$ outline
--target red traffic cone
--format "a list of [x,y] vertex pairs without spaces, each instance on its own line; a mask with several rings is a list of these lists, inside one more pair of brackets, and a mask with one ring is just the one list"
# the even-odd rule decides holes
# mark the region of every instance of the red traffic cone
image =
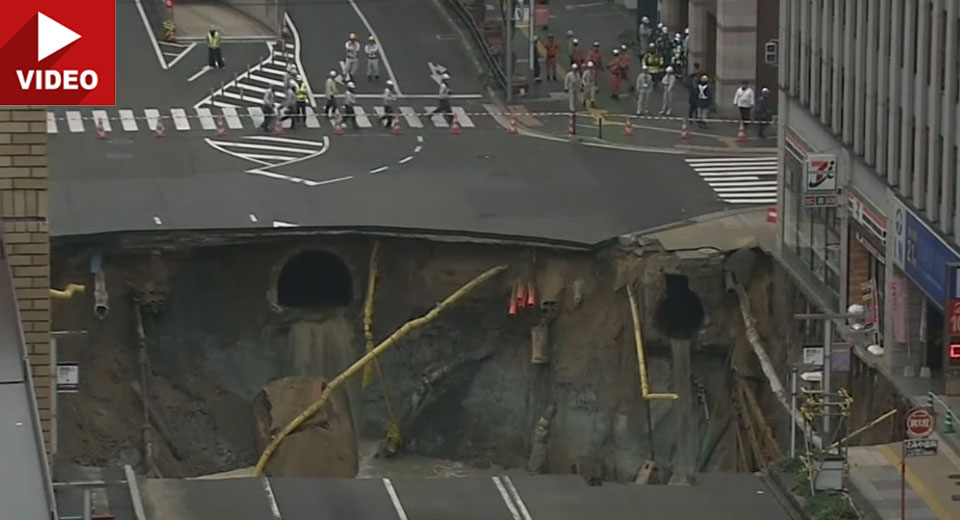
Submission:
[[[511,289],[508,307],[508,316],[515,316],[517,313],[517,301],[514,295],[515,291],[513,287]],[[516,283],[515,286],[516,288]]]
[[281,136],[285,135],[281,119],[277,118],[275,121],[273,130],[272,134],[275,136]]
[[527,299],[526,294],[526,287],[524,283],[520,282],[517,285],[516,298],[517,308],[521,310],[525,308]]
[[739,126],[738,132],[737,136],[736,141],[742,143],[747,141],[747,137],[745,129],[745,125],[742,121]]
[[511,118],[509,124],[507,131],[508,134],[518,134],[517,122],[516,118]]
[[572,113],[569,117],[568,130],[568,135],[575,135],[575,117]]
[[216,132],[215,137],[225,137],[227,134],[227,129],[224,118],[223,116],[218,114],[216,117]]
[[690,138],[688,127],[688,123],[686,119],[684,119],[682,123],[680,135],[680,139],[683,140],[689,140]]
[[632,124],[632,119],[628,117],[624,125],[624,135],[627,136],[633,136],[634,134],[634,128]]
[[402,130],[400,125],[399,118],[394,118],[393,124],[392,127],[392,134],[397,136],[402,135]]
[[344,130],[343,125],[341,121],[337,121],[334,126],[333,135],[339,136],[344,135]]
[[532,307],[536,305],[536,290],[534,282],[528,282],[527,289],[527,299],[526,303],[528,307]]
[[450,134],[453,135],[459,135],[462,133],[462,129],[460,123],[455,117],[450,128]]
[[98,119],[97,121],[95,135],[95,139],[103,140],[107,140],[107,135],[102,119]]
[[165,129],[162,120],[158,120],[155,127],[155,137],[158,138],[162,138],[166,137]]

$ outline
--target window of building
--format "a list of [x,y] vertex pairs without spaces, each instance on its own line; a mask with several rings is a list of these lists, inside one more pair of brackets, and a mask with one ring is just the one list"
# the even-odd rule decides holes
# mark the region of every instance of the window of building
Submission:
[[764,60],[767,65],[775,66],[778,65],[779,47],[779,43],[777,39],[773,39],[766,43],[764,47]]

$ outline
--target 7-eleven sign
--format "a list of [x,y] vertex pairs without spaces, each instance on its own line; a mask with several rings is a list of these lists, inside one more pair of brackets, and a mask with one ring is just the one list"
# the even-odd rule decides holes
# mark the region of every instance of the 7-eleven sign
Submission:
[[837,161],[835,155],[808,155],[806,159],[806,194],[836,193],[838,184],[837,181]]

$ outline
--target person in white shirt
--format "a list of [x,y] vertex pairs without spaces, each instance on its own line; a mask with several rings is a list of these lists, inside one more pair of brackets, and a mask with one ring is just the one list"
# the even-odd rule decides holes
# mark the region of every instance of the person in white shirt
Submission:
[[357,72],[359,60],[358,56],[361,48],[360,44],[355,33],[350,33],[349,38],[345,44],[345,57],[344,68],[345,75],[349,75],[349,80],[352,80]]
[[661,81],[663,88],[662,107],[661,105],[660,115],[672,115],[673,98],[674,90],[677,80],[676,75],[672,66],[667,66],[665,74]]
[[580,93],[582,84],[582,79],[578,70],[578,66],[576,63],[572,63],[569,70],[566,75],[564,81],[564,88],[568,96],[569,108],[570,112],[575,112],[580,107],[578,94]]
[[379,81],[380,75],[380,48],[374,36],[370,35],[364,49],[367,60],[366,74],[369,82]]
[[394,112],[394,106],[397,100],[397,95],[395,90],[393,81],[388,79],[386,82],[386,87],[382,95],[383,108],[384,112],[379,122],[386,128],[392,127],[395,119]]
[[747,127],[755,102],[755,95],[753,89],[749,85],[747,81],[743,81],[736,92],[734,100],[734,104],[739,110],[741,124]]

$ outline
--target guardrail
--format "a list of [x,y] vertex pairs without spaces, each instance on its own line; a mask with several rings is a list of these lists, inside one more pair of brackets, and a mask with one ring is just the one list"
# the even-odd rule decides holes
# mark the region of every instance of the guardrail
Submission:
[[[480,28],[461,0],[445,0],[461,21],[468,28],[475,43],[479,47],[488,68],[502,91],[506,92],[508,84],[506,75],[498,59],[493,54],[490,46],[484,37]],[[505,49],[505,56],[509,53],[510,49]]]

